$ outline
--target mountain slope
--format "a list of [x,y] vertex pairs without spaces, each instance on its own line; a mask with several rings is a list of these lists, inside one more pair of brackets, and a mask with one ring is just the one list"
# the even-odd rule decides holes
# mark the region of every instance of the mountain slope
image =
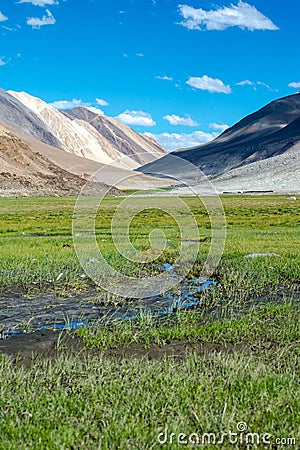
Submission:
[[52,131],[59,143],[57,147],[81,157],[90,159],[101,163],[108,164],[114,163],[131,169],[136,168],[145,163],[157,159],[165,154],[165,150],[157,144],[143,137],[136,133],[128,127],[110,118],[102,117],[84,108],[77,108],[72,111],[59,111],[43,101],[24,92],[20,92],[8,91],[8,94],[18,100],[30,110],[34,112]]
[[255,191],[272,190],[275,192],[300,193],[300,142],[293,146],[293,148],[281,154],[262,160],[257,161],[239,168],[231,170],[225,174],[217,176],[212,180],[214,185],[219,192],[230,191],[246,191],[257,190]]
[[107,141],[123,155],[131,158],[139,164],[145,164],[163,156],[168,152],[155,141],[145,136],[141,135],[122,123],[112,118],[94,113],[86,108],[78,107],[71,110],[62,111],[66,116],[72,119],[76,119],[87,122],[91,125],[103,136],[107,139]]
[[114,165],[105,165],[95,161],[77,156],[58,148],[45,144],[38,140],[24,133],[6,125],[5,128],[12,134],[28,145],[32,151],[45,157],[56,166],[72,174],[85,178],[92,176],[97,181],[108,185],[115,186],[120,189],[147,189],[161,186],[163,187],[172,184],[164,179],[157,178]]
[[[272,102],[256,112],[244,118],[213,141],[204,145],[185,150],[179,150],[172,153],[197,166],[207,175],[217,175],[239,167],[284,153],[295,146],[300,140],[299,120],[300,116],[300,94],[295,94]],[[151,173],[159,170],[170,171],[174,174],[184,174],[184,162],[174,165],[171,158],[166,156],[160,160],[139,169],[145,173]],[[191,170],[186,178],[193,178],[194,174]]]
[[0,122],[6,125],[10,126],[35,138],[46,144],[58,147],[61,145],[58,139],[54,135],[48,126],[34,112],[29,109],[21,102],[0,88]]
[[106,139],[98,133],[94,128],[84,121],[72,120],[67,117],[59,111],[38,98],[32,96],[24,92],[19,92],[7,91],[10,95],[16,98],[37,115],[49,126],[57,139],[60,143],[59,147],[66,151],[70,152],[82,157],[87,158],[103,163],[109,164],[121,157],[120,153],[110,146]]
[[[27,144],[16,136],[4,126],[0,124],[0,196],[35,195],[75,195],[79,193],[86,181],[78,176],[72,174],[54,164],[44,156],[34,152]],[[109,187],[102,183],[91,183],[90,192],[92,194],[106,192]],[[113,189],[114,194],[119,190]]]
[[[272,191],[275,193],[300,194],[300,142],[290,150],[282,154],[248,164],[239,168],[233,169],[224,174],[216,176],[211,180],[215,190],[219,193],[267,192]],[[200,181],[191,183],[193,192],[203,195],[208,186]],[[190,195],[190,189],[184,187],[172,190],[173,195]]]

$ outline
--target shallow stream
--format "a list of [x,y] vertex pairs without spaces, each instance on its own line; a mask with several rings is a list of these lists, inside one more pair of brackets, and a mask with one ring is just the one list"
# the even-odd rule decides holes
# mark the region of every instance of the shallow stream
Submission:
[[[66,298],[61,298],[54,292],[41,293],[37,296],[30,298],[16,294],[3,294],[0,299],[0,338],[5,338],[16,334],[25,333],[46,329],[54,329],[59,330],[74,329],[114,319],[127,320],[140,316],[141,312],[153,316],[167,315],[178,310],[199,305],[201,301],[199,293],[209,289],[216,283],[210,280],[205,281],[197,277],[190,279],[185,278],[180,284],[178,293],[168,292],[164,294],[130,302],[121,307],[117,302],[113,304],[105,305],[100,300],[100,294],[98,290],[94,289]],[[163,269],[176,275],[176,268],[169,264],[164,264]]]

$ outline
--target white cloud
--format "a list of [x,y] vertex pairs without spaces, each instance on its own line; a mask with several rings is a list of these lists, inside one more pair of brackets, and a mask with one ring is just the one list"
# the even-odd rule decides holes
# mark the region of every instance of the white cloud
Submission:
[[170,81],[173,81],[173,78],[165,75],[163,76],[155,76],[155,79]]
[[0,57],[0,66],[6,65],[6,63],[4,59],[4,57]]
[[8,17],[6,16],[0,11],[0,22],[2,22],[8,20]]
[[197,146],[208,142],[212,140],[220,134],[216,132],[210,133],[206,133],[202,131],[196,131],[192,133],[171,133],[153,134],[149,132],[144,133],[145,135],[150,137],[154,139],[167,149],[171,151],[181,148],[187,148]]
[[85,108],[92,112],[96,114],[103,115],[104,115],[104,112],[99,108],[91,106],[85,106]]
[[144,57],[144,54],[142,53],[137,53],[136,56],[139,57]]
[[75,98],[71,100],[60,100],[50,103],[51,106],[57,109],[71,109],[77,107],[89,107],[92,105],[89,103],[85,103],[80,99],[75,99]]
[[35,17],[31,17],[27,19],[26,23],[31,26],[35,29],[39,29],[42,26],[48,25],[52,25],[56,23],[56,21],[51,12],[47,9],[46,10],[46,15],[45,15],[41,18]]
[[272,91],[272,88],[267,84],[263,82],[259,81],[257,81],[257,85],[264,87],[269,90]]
[[13,32],[17,31],[16,28],[9,27],[2,25],[1,28],[2,29],[9,32]]
[[[60,100],[50,103],[50,106],[54,107],[54,108],[63,110],[72,109],[78,107],[82,107],[87,109],[94,113],[101,115],[105,115],[103,111],[99,108],[94,106],[92,106],[90,102],[84,102],[80,99],[73,98],[72,100]],[[98,100],[100,99],[95,99]]]
[[22,4],[23,3],[30,3],[35,6],[39,6],[43,7],[47,5],[57,5],[58,3],[58,1],[54,0],[18,0],[20,1],[16,3]]
[[178,116],[178,115],[173,114],[171,115],[167,115],[163,117],[166,120],[172,125],[180,125],[192,127],[200,125],[199,124],[199,123],[195,121],[188,115],[186,115],[183,117]]
[[255,82],[247,79],[242,81],[241,81],[235,84],[238,86],[251,86],[255,89],[253,90],[257,90],[257,87],[260,86],[265,88],[271,91],[273,91],[273,89],[267,84],[261,81],[257,81]]
[[295,88],[297,89],[300,88],[300,82],[292,82],[288,84],[288,87]]
[[97,98],[96,99],[96,103],[100,106],[108,106],[109,104],[108,102],[103,99]]
[[227,94],[231,93],[231,88],[229,85],[225,85],[222,80],[218,79],[211,78],[206,75],[205,75],[201,77],[190,77],[186,83],[187,84],[196,89],[205,90],[206,90],[212,93],[223,93]]
[[247,79],[248,80],[239,81],[241,82],[236,83],[236,85],[241,86],[246,86],[246,85],[250,86],[254,86],[255,84],[255,83]]
[[228,7],[224,6],[213,10],[196,9],[187,5],[179,5],[179,11],[184,20],[180,24],[190,30],[224,30],[230,27],[234,27],[236,26],[242,29],[247,29],[252,31],[257,30],[278,30],[278,27],[268,18],[260,12],[253,6],[240,0],[236,6],[232,4]]
[[125,110],[124,112],[115,117],[118,121],[119,120],[127,125],[132,126],[140,126],[151,127],[156,125],[156,123],[153,119],[151,115],[151,114],[141,111],[135,111]]
[[230,125],[225,124],[211,123],[210,122],[209,127],[212,129],[217,130],[223,132],[230,127],[228,126]]

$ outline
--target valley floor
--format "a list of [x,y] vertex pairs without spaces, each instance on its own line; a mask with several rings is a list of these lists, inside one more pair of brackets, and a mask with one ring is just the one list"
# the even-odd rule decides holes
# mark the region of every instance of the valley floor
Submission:
[[[25,333],[0,341],[0,449],[106,449],[121,448],[136,449],[192,447],[194,443],[205,448],[244,448],[254,440],[253,448],[298,448],[300,440],[299,340],[300,260],[300,200],[289,201],[286,196],[222,196],[227,226],[227,240],[222,259],[211,279],[216,282],[209,290],[199,293],[199,305],[158,319],[143,311],[137,319],[125,321],[109,320],[104,324],[63,333],[47,330]],[[34,198],[0,199],[0,286],[2,299],[20,295],[30,306],[33,298],[55,295],[67,304],[73,296],[84,294],[93,287],[78,262],[72,240],[72,220],[75,198]],[[177,254],[180,234],[171,215],[161,210],[159,197],[156,208],[136,215],[131,225],[131,239],[137,249],[144,251],[149,249],[149,233],[158,227],[166,233],[168,247],[156,261],[158,265],[173,264]],[[96,238],[108,261],[132,276],[150,276],[157,268],[128,261],[115,251],[110,232],[111,219],[122,198],[106,198],[96,222]],[[197,198],[184,198],[199,226],[201,244],[197,259],[189,278],[198,277],[210,245],[211,230],[209,217]],[[89,299],[90,308],[100,304],[118,309],[131,305],[134,300],[110,296],[98,288],[97,298]],[[5,320],[2,309],[0,313],[0,329]],[[10,314],[8,300],[4,314]],[[265,256],[244,257],[250,255],[265,254]]]

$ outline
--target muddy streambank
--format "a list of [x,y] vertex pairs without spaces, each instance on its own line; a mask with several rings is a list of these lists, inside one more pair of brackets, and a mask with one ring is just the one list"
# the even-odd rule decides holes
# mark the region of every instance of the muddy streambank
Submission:
[[185,360],[190,354],[195,352],[207,357],[213,353],[224,353],[229,354],[250,350],[246,344],[240,344],[204,342],[205,343],[197,342],[193,343],[183,340],[179,340],[162,345],[152,343],[146,346],[140,343],[132,343],[128,345],[123,345],[118,348],[102,350],[86,347],[82,339],[78,336],[74,330],[62,332],[48,330],[44,330],[33,333],[22,333],[0,341],[0,353],[12,357],[17,364],[29,368],[35,363],[52,360],[69,355],[75,358],[85,359],[101,354],[108,357],[117,359],[132,358],[154,360],[161,360],[165,358],[171,358],[177,360]]
[[[262,345],[270,346],[269,342],[260,341],[258,347],[242,343],[238,344],[209,342],[190,342],[182,340],[178,340],[161,345],[153,343],[147,345],[136,343],[127,344],[115,349],[99,350],[87,347],[69,323],[69,328],[65,327],[66,323],[57,321],[57,328],[45,326],[34,331],[25,331],[11,334],[0,340],[0,352],[13,357],[16,362],[29,368],[35,362],[54,359],[67,355],[82,358],[87,358],[96,354],[102,353],[107,356],[120,359],[127,358],[151,359],[158,360],[168,358],[183,360],[190,354],[194,352],[208,357],[213,353],[224,353],[229,354],[239,352],[247,352],[260,351]],[[300,307],[300,285],[288,289],[283,285],[278,287],[275,294],[267,293],[254,298],[250,295],[248,300],[241,305],[225,304],[213,307],[206,307],[198,301],[197,307],[201,307],[201,317],[199,325],[228,317],[242,317],[250,308],[270,303],[283,303],[289,300],[298,311]],[[155,311],[154,306],[158,307],[156,316],[157,320],[165,321],[165,314],[158,314],[162,311],[170,310],[170,299],[155,299],[156,303],[151,303],[151,299],[147,299],[151,306],[150,311]],[[136,313],[137,309],[110,307],[110,317],[133,317],[131,313]],[[104,307],[102,320],[95,314],[97,319],[87,323],[105,323],[108,309]],[[57,302],[57,320],[63,315]],[[192,302],[185,302],[180,305],[186,308],[192,307]],[[53,314],[49,314],[48,321],[53,320]],[[75,329],[80,323],[75,322]],[[64,327],[60,327],[60,322]]]
[[[180,294],[170,292],[138,300],[129,300],[125,302],[121,299],[109,302],[105,302],[105,295],[95,288],[63,299],[55,292],[42,293],[30,298],[17,294],[5,294],[0,297],[0,338],[6,338],[17,334],[34,332],[48,329],[59,330],[74,329],[110,320],[129,320],[140,316],[141,312],[155,316],[166,315],[177,310],[199,305],[201,300],[201,292],[210,289],[216,282],[209,280],[205,280],[195,277],[191,279],[185,279],[179,284]],[[165,270],[175,274],[175,267],[165,263]]]

